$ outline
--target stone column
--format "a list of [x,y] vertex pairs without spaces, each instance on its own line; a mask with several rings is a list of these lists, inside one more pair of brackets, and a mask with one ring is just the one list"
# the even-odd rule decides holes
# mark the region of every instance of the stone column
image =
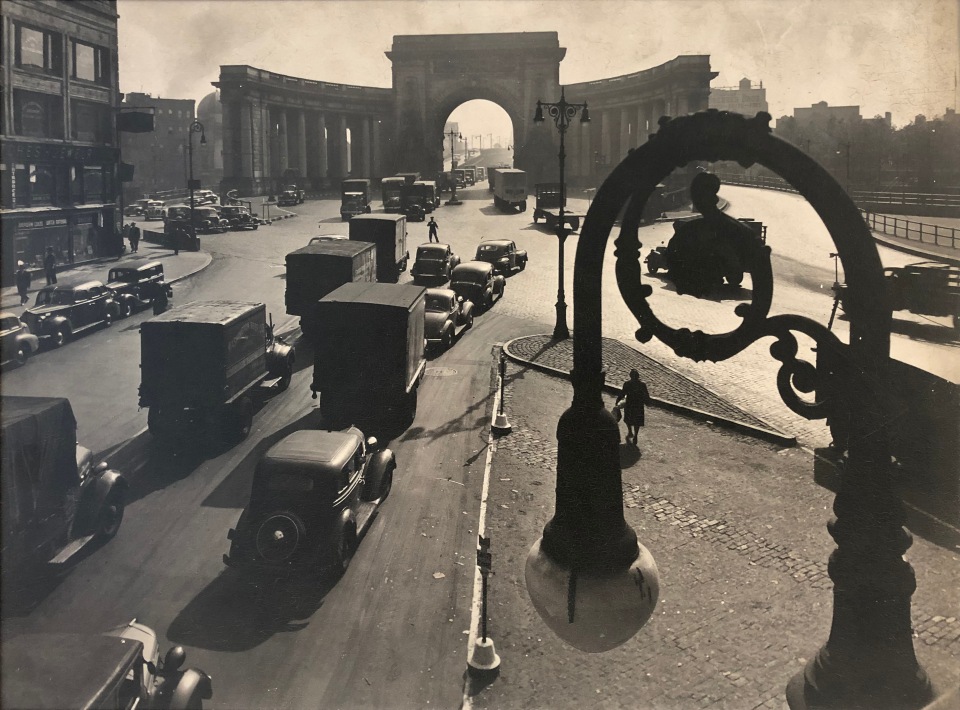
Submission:
[[296,140],[298,168],[302,179],[307,177],[307,162],[306,139],[306,117],[304,111],[301,109],[296,111],[296,119],[297,129]]
[[363,173],[361,177],[371,178],[372,174],[371,160],[372,156],[371,151],[371,118],[368,116],[361,116],[361,164],[360,169]]
[[609,111],[605,110],[601,112],[600,145],[600,152],[606,159],[606,163],[611,163],[615,160],[611,152],[610,119]]
[[280,109],[278,117],[279,128],[278,133],[279,169],[280,174],[273,177],[280,179],[284,179],[284,174],[289,167],[289,145],[287,119],[287,113],[285,109]]
[[617,162],[621,161],[626,155],[631,146],[630,139],[630,120],[627,108],[625,107],[620,109],[620,130],[619,143],[617,157]]
[[261,125],[261,150],[262,152],[260,177],[266,181],[272,173],[271,165],[272,155],[272,126],[269,107],[265,104],[261,103],[260,117]]
[[[236,174],[245,178],[252,179],[254,175],[253,167],[254,155],[252,120],[253,105],[246,100],[239,103],[240,159],[239,169]],[[228,144],[224,135],[224,145],[236,145],[236,143]]]
[[380,137],[381,123],[380,119],[372,119],[372,148],[373,158],[371,178],[377,178],[382,177],[382,165],[381,150],[382,150]]
[[318,141],[319,156],[318,161],[318,173],[320,178],[324,180],[328,179],[328,150],[326,132],[326,118],[324,113],[318,113],[317,121],[318,131],[317,137]]
[[634,147],[638,147],[647,141],[647,134],[646,113],[645,108],[642,104],[638,104],[636,108],[636,128],[633,143]]
[[337,138],[339,146],[340,164],[340,173],[341,177],[348,177],[350,170],[350,145],[347,141],[347,116],[340,113],[338,127],[338,134]]

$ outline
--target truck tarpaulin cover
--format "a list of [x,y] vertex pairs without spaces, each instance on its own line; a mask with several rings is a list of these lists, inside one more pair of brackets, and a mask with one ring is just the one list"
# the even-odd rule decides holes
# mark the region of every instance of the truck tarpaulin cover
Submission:
[[154,108],[141,108],[135,111],[121,108],[118,118],[118,130],[123,132],[138,133],[152,132],[155,130],[154,123]]
[[0,400],[2,411],[2,475],[4,530],[16,529],[22,517],[30,518],[62,500],[63,492],[79,485],[76,462],[76,423],[69,400],[61,398],[19,397],[3,396]]

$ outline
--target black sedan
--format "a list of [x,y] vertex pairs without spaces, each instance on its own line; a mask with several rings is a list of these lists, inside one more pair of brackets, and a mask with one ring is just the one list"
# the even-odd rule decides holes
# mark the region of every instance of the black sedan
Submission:
[[456,338],[474,325],[473,303],[460,296],[452,289],[431,288],[426,290],[425,299],[425,337],[429,345],[438,346],[444,350],[451,347]]
[[119,314],[119,308],[112,291],[98,280],[73,284],[57,284],[45,286],[37,293],[35,305],[24,312],[21,318],[31,332],[39,337],[41,342],[50,341],[57,347],[62,346],[77,334],[104,325],[110,325]]
[[452,271],[461,261],[460,257],[453,252],[449,244],[441,243],[429,243],[418,245],[414,264],[410,270],[415,283],[444,283],[449,280]]
[[480,261],[469,261],[456,266],[452,272],[450,287],[458,296],[470,301],[484,309],[489,309],[494,304],[495,300],[503,296],[505,287],[505,278],[501,275],[495,273],[493,265]]
[[505,275],[524,270],[526,266],[528,258],[526,250],[518,250],[514,241],[510,240],[485,240],[478,245],[475,260],[491,263],[497,273]]
[[365,439],[359,428],[351,427],[343,431],[300,430],[289,435],[270,448],[259,462],[255,471],[250,500],[240,517],[236,528],[229,531],[230,553],[223,557],[225,564],[245,572],[271,576],[317,575],[330,570],[340,575],[346,569],[360,540],[389,493],[396,464],[394,454],[388,449],[379,450],[376,438]]

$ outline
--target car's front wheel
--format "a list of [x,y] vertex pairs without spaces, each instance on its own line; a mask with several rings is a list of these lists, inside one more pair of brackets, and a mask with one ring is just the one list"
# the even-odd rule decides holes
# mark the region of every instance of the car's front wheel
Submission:
[[70,338],[70,331],[69,327],[65,325],[62,325],[57,327],[52,339],[54,346],[58,348],[66,344]]
[[394,467],[391,464],[385,471],[381,483],[381,487],[379,499],[381,503],[385,500],[391,491]]
[[354,555],[356,548],[356,534],[355,530],[351,524],[345,524],[341,530],[336,540],[334,572],[338,577],[345,573]]
[[133,307],[130,301],[128,300],[120,303],[120,314],[121,318],[126,318],[130,316],[133,311]]
[[116,490],[109,494],[105,501],[98,517],[95,535],[102,540],[107,540],[115,536],[119,529],[123,519],[124,513],[124,504],[122,491]]
[[29,354],[26,349],[22,346],[18,346],[15,359],[18,365],[24,365],[27,361]]

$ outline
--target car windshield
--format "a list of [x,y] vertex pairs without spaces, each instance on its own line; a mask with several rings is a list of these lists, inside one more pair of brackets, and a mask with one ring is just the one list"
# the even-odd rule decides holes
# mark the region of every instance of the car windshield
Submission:
[[108,276],[108,281],[113,282],[135,283],[138,280],[136,271],[131,269],[110,269]]
[[195,213],[205,218],[218,217],[217,213],[215,209],[211,208],[204,207],[204,208],[195,209]]
[[477,257],[481,259],[491,257],[495,257],[506,251],[505,248],[497,245],[479,245],[477,252]]
[[63,305],[73,303],[73,292],[60,290],[42,290],[37,294],[36,303],[37,306],[50,305]]
[[452,297],[448,294],[435,294],[427,293],[425,300],[426,310],[437,312],[449,312],[452,308]]

